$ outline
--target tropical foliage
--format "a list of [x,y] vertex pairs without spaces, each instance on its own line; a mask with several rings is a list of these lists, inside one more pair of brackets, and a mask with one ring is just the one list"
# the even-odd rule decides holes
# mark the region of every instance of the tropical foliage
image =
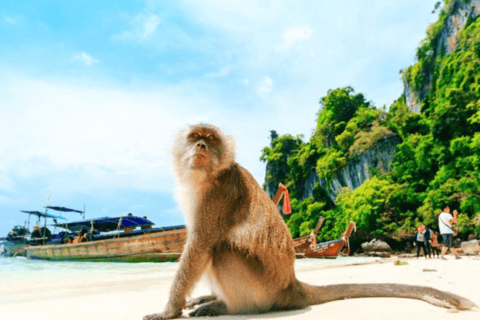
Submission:
[[[421,113],[410,112],[403,95],[388,108],[388,112],[379,110],[360,93],[356,93],[351,87],[333,89],[320,99],[320,109],[316,116],[316,126],[311,138],[307,142],[300,136],[272,136],[270,147],[264,148],[261,159],[267,163],[267,181],[283,182],[290,190],[294,215],[284,217],[293,237],[308,235],[315,225],[320,214],[325,218],[325,223],[318,236],[319,240],[331,239],[339,236],[350,220],[355,221],[359,230],[374,234],[398,237],[414,232],[415,227],[420,221],[435,228],[437,217],[443,205],[447,204],[460,211],[458,227],[460,236],[466,238],[469,234],[480,236],[480,126],[480,19],[468,21],[467,25],[460,33],[455,50],[451,53],[436,52],[444,24],[456,1],[446,1],[437,21],[427,29],[427,38],[421,42],[416,54],[417,64],[407,68],[403,75],[405,83],[415,91],[421,92]],[[343,189],[333,203],[327,193],[311,175],[316,175],[328,184],[347,163],[390,135],[398,135],[399,141],[394,162],[390,164],[392,170],[387,173],[381,173],[371,167],[373,177],[355,190]]]

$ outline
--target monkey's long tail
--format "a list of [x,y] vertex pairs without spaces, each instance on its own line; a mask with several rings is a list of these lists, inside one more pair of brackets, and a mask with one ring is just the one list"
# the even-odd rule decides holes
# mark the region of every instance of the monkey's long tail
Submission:
[[453,309],[467,310],[479,307],[476,304],[467,299],[454,294],[428,287],[397,284],[346,284],[322,286],[313,286],[308,284],[302,283],[307,297],[307,305],[321,304],[327,302],[345,299],[355,298],[376,297],[408,298],[422,300],[437,306]]

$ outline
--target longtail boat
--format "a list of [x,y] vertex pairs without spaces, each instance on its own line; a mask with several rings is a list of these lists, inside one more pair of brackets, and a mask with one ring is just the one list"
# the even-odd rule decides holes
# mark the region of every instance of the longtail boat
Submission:
[[323,225],[324,219],[321,215],[317,222],[315,229],[308,236],[296,238],[293,239],[294,243],[295,251],[297,253],[304,253],[308,247],[313,244],[315,246],[313,243],[316,241],[316,237],[322,225]]
[[349,245],[349,238],[351,234],[355,228],[355,224],[352,220],[347,227],[347,228],[340,238],[333,240],[316,244],[315,238],[314,236],[311,242],[302,243],[295,247],[296,255],[297,258],[330,258],[335,259],[340,253],[346,244]]
[[66,230],[52,235],[48,240],[39,244],[27,246],[20,250],[19,254],[31,259],[58,260],[131,262],[150,262],[175,261],[180,257],[187,235],[185,226],[181,225],[161,228],[153,228],[153,223],[145,217],[140,217],[130,214],[120,217],[107,217],[73,222],[57,223],[52,225]]
[[[294,246],[297,258],[331,258],[335,259],[340,253],[345,245],[346,243],[349,247],[349,238],[355,227],[355,222],[350,222],[345,231],[339,239],[324,242],[317,244],[316,241],[316,237],[323,223],[324,218],[320,216],[318,220],[315,228],[309,236],[298,238],[293,238]],[[289,193],[287,187],[280,182],[272,201],[278,206],[283,197],[282,212],[287,215],[292,213]]]
[[187,235],[186,230],[184,226],[175,226],[161,229],[157,228],[146,231],[137,231],[125,232],[120,235],[105,239],[94,239],[86,242],[61,244],[52,244],[32,246],[28,246],[24,248],[26,257],[30,259],[61,260],[91,261],[94,262],[152,262],[175,261],[180,257]]

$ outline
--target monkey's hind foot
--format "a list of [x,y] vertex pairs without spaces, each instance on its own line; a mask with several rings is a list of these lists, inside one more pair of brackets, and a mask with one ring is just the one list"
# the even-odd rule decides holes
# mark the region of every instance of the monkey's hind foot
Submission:
[[200,297],[189,300],[186,304],[185,309],[193,309],[195,306],[205,304],[205,303],[217,300],[217,297],[213,295],[207,295],[205,296],[200,296]]
[[201,305],[196,309],[190,313],[189,314],[190,317],[195,317],[214,316],[218,316],[227,314],[228,312],[226,305],[224,302],[216,300],[216,301],[207,302],[207,303]]
[[143,317],[143,320],[162,320],[169,319],[162,313],[156,313],[158,314],[153,314],[147,315]]
[[160,313],[147,315],[143,317],[143,320],[163,320],[176,318],[180,316],[181,316],[182,313],[175,313],[163,312],[165,313]]

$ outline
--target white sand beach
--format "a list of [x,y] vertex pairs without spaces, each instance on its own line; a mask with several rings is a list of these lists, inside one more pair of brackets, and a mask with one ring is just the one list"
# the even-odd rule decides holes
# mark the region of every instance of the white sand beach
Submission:
[[[103,273],[99,276],[82,274],[77,278],[73,277],[53,279],[20,280],[4,283],[0,288],[0,315],[2,319],[55,320],[91,320],[96,319],[141,320],[144,315],[162,311],[167,300],[175,266],[168,271],[160,271],[154,263],[147,270],[121,277],[116,274]],[[448,260],[401,258],[409,264],[397,266],[393,263],[397,258],[370,260],[359,265],[349,265],[341,262],[321,266],[317,263],[299,262],[296,266],[298,279],[312,284],[321,285],[345,283],[398,283],[429,286],[461,295],[480,305],[480,256],[467,257],[457,260],[448,255]],[[218,317],[217,319],[361,319],[373,320],[378,319],[407,319],[411,320],[428,318],[435,319],[454,319],[471,320],[480,318],[480,311],[455,311],[434,306],[422,301],[406,299],[378,298],[366,298],[338,301],[309,307],[303,310],[271,313],[259,315],[229,316]],[[201,284],[195,289],[194,296],[209,293],[205,285]],[[185,310],[184,317],[189,313]]]

